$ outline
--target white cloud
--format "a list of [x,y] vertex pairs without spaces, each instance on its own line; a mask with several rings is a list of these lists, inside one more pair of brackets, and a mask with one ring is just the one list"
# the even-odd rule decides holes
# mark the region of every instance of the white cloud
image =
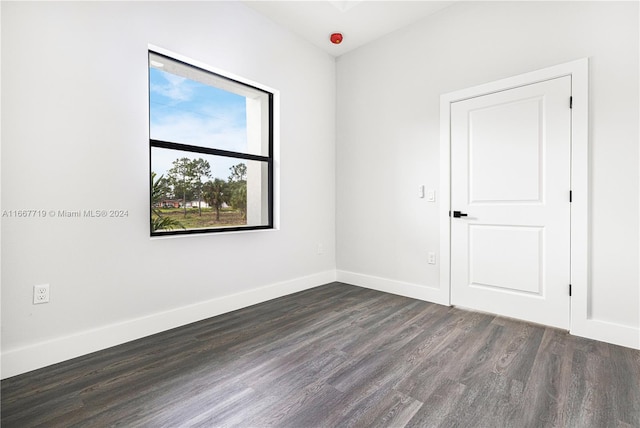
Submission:
[[193,92],[192,85],[189,84],[189,80],[183,77],[167,73],[161,73],[166,82],[165,84],[153,83],[150,86],[150,90],[161,95],[169,98],[174,101],[179,102],[188,101],[192,98]]
[[208,116],[186,112],[180,112],[157,118],[151,125],[151,138],[156,139],[225,150],[246,152],[247,145],[246,129],[231,115]]

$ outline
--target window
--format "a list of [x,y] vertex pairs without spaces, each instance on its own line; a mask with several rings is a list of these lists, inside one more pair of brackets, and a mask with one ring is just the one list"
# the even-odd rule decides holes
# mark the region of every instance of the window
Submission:
[[273,228],[273,94],[264,90],[154,52],[149,51],[149,86],[151,189],[151,236]]

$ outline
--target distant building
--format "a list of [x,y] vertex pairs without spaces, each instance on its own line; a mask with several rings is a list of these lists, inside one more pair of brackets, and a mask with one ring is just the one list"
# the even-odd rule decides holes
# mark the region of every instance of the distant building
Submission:
[[204,208],[209,208],[209,205],[204,201],[199,201],[201,202],[195,201],[189,201],[187,202],[186,203],[186,207],[189,208],[199,208],[197,207]]

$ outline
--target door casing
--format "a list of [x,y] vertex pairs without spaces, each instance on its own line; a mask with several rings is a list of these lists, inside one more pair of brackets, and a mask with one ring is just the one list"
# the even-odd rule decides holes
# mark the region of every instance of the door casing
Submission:
[[570,331],[575,334],[584,335],[588,327],[587,322],[590,317],[588,261],[589,236],[588,201],[589,192],[588,123],[588,59],[584,58],[566,63],[442,95],[440,101],[440,216],[440,303],[451,305],[451,264],[450,260],[451,242],[451,220],[449,215],[451,200],[451,122],[450,113],[451,103],[564,76],[571,76],[571,90],[573,99],[571,117],[571,187],[572,193],[571,216],[571,253],[570,264],[572,296],[571,301]]

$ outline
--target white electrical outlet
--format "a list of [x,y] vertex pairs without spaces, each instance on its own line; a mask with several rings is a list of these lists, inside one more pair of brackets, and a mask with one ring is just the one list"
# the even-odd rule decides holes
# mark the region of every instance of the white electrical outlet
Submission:
[[436,256],[435,252],[428,252],[428,263],[431,264],[436,264]]
[[49,302],[49,284],[44,284],[40,285],[35,285],[34,288],[33,300],[33,304],[40,304]]
[[429,189],[427,192],[427,201],[431,202],[435,202],[435,190]]

